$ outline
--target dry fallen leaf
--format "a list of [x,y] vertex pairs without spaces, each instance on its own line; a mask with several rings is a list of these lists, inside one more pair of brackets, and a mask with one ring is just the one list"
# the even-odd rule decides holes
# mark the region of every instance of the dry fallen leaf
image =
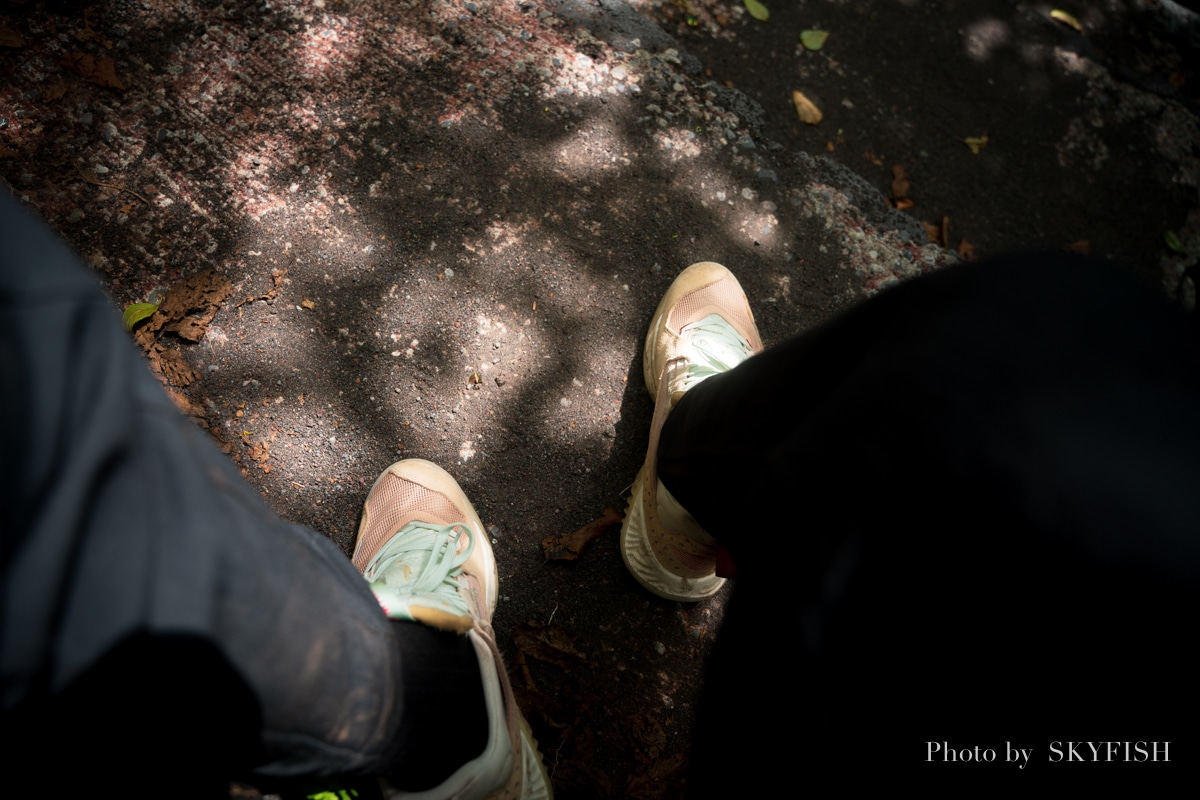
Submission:
[[911,186],[908,175],[904,166],[897,164],[892,166],[893,179],[891,185],[892,198],[897,201],[906,199]]
[[42,93],[45,100],[52,101],[59,99],[69,90],[65,83],[60,82],[46,88]]
[[795,106],[800,120],[807,124],[816,125],[823,119],[823,115],[819,108],[801,92],[797,90],[793,90],[792,95],[793,102]]
[[117,75],[114,61],[109,58],[96,58],[89,54],[74,52],[64,57],[64,65],[88,81],[100,86],[122,90],[126,88]]
[[941,230],[939,226],[933,223],[926,221],[921,221],[921,223],[926,232],[928,241],[931,243],[938,244],[939,242]]
[[988,144],[988,136],[985,134],[979,137],[969,137],[962,140],[970,149],[973,154],[979,154],[984,147]]
[[567,670],[587,660],[586,655],[577,648],[572,637],[560,626],[551,623],[545,625],[531,621],[517,626],[512,633],[513,641],[520,652],[529,657],[558,666]]
[[1083,29],[1081,24],[1076,17],[1066,11],[1059,9],[1055,9],[1050,12],[1051,18],[1068,26],[1078,32],[1082,33]]
[[950,220],[948,216],[943,216],[938,224],[922,221],[921,224],[925,228],[927,235],[929,241],[942,247],[946,247],[949,240],[949,228]]
[[302,307],[308,310],[315,310],[315,303],[310,299],[305,298],[301,302]]
[[1090,241],[1086,239],[1082,239],[1068,244],[1063,247],[1063,250],[1067,252],[1083,255],[1088,255],[1090,251]]
[[578,558],[587,544],[611,527],[622,522],[623,516],[612,508],[606,508],[600,518],[590,522],[570,533],[555,535],[543,540],[542,545],[546,560],[574,560]]
[[964,238],[960,240],[956,251],[959,257],[966,261],[972,261],[976,259],[976,250],[974,245]]
[[24,40],[20,33],[5,25],[0,24],[0,47],[19,48],[24,46]]
[[2,144],[0,144],[0,159],[5,158],[14,158],[17,156],[17,152],[13,150]]
[[286,269],[274,269],[271,273],[271,280],[272,284],[269,290],[264,294],[245,298],[236,304],[233,308],[240,308],[242,305],[259,300],[269,301],[278,297],[281,288],[283,284],[288,270]]

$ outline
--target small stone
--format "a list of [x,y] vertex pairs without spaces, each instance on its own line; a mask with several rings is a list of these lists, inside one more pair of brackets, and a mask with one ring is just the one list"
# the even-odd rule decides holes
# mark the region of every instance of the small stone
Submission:
[[759,179],[766,180],[773,182],[778,182],[777,174],[774,170],[763,168],[758,170],[757,176]]
[[81,114],[78,121],[81,125],[90,126],[93,122],[93,115],[91,111]]
[[77,222],[83,219],[85,215],[83,211],[79,209],[73,209],[70,213],[68,218],[70,222]]
[[743,198],[753,201],[753,200],[757,199],[757,192],[753,189],[749,187],[746,187],[741,190],[741,194]]
[[99,175],[103,175],[108,173],[109,169],[105,166],[101,165],[96,165],[94,169],[95,173]]
[[661,642],[655,641],[652,646],[655,651],[658,655],[664,655],[666,651],[665,645]]
[[455,274],[454,269],[447,267],[444,271],[444,275],[446,279],[453,278]]

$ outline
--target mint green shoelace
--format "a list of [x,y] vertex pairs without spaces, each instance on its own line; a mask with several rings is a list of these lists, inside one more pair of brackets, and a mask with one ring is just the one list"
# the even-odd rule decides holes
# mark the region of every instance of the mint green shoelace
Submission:
[[[461,523],[441,526],[415,521],[405,526],[380,549],[367,565],[364,576],[373,586],[380,585],[399,595],[415,595],[434,596],[458,613],[470,614],[468,605],[458,591],[459,585],[456,579],[475,546],[474,534],[469,526]],[[457,553],[457,543],[463,534],[467,535],[468,545],[461,553]]]
[[681,336],[690,336],[689,343],[695,354],[688,357],[688,371],[683,380],[682,391],[687,391],[710,376],[728,371],[752,355],[753,350],[748,342],[724,319],[716,314],[711,314],[681,330]]

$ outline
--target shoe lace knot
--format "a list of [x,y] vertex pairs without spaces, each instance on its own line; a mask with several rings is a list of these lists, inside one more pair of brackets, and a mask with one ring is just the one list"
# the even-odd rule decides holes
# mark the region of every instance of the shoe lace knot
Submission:
[[[370,560],[363,574],[373,587],[385,587],[395,594],[434,596],[457,613],[469,614],[469,606],[459,590],[458,576],[462,574],[462,566],[469,558],[475,546],[475,535],[470,526],[460,523],[436,525],[414,520],[403,528]],[[460,550],[459,543],[465,535],[467,545]]]

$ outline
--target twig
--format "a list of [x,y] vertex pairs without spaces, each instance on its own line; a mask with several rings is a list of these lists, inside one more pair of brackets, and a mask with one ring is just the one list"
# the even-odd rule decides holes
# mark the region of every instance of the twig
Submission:
[[145,197],[133,190],[123,186],[115,184],[102,182],[95,178],[90,176],[80,167],[76,166],[78,174],[87,182],[100,187],[113,189],[121,192],[125,192],[130,194],[148,206],[151,204]]

